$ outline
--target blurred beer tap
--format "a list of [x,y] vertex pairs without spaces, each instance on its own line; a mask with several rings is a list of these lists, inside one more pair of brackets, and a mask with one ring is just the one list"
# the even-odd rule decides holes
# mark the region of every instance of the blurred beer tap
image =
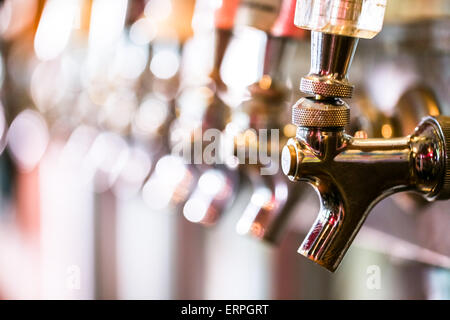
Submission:
[[36,32],[36,28],[42,11],[43,1],[14,2],[10,0],[4,2],[0,8],[3,19],[0,30],[1,38],[1,47],[2,51],[1,56],[3,65],[2,72],[2,100],[8,107],[6,111],[6,119],[7,123],[11,123],[16,116],[27,106],[33,105],[28,92],[28,79],[32,71],[33,47],[33,38]]
[[214,83],[216,91],[220,94],[227,90],[227,86],[223,81],[221,74],[221,69],[225,54],[233,35],[234,22],[239,3],[242,0],[224,0],[219,8],[215,12],[214,20],[215,28],[215,47],[213,61],[213,65],[210,77]]
[[386,3],[384,0],[348,1],[298,0],[295,22],[298,27],[311,30],[311,69],[309,74],[301,79],[300,90],[310,96],[299,99],[292,109],[292,121],[298,127],[296,137],[289,140],[282,152],[282,167],[285,174],[293,181],[306,181],[316,189],[320,202],[320,213],[298,251],[304,256],[331,271],[336,270],[372,208],[381,200],[394,193],[413,190],[429,200],[450,199],[450,118],[443,116],[427,117],[422,120],[411,135],[401,138],[379,139],[369,139],[365,137],[353,137],[345,133],[344,127],[349,123],[350,108],[342,99],[352,97],[353,87],[349,82],[347,76],[359,38],[371,39],[381,30]]
[[212,70],[204,81],[184,88],[178,99],[179,117],[173,128],[173,142],[183,146],[189,145],[187,153],[183,155],[191,165],[187,165],[196,175],[196,185],[183,208],[183,213],[187,220],[207,226],[214,225],[226,209],[232,204],[239,178],[236,165],[227,153],[222,150],[224,137],[223,132],[231,117],[231,108],[223,99],[227,89],[220,72],[225,53],[233,33],[234,20],[239,3],[235,0],[224,0],[216,11],[214,16],[215,36],[214,52]]
[[186,45],[193,35],[192,22],[195,4],[194,0],[185,1],[177,0],[166,1],[162,0],[147,1],[144,12],[144,16],[133,25],[131,32],[136,38],[150,42],[150,56],[147,68],[148,72],[140,88],[142,101],[135,118],[133,128],[135,136],[147,139],[151,146],[153,164],[152,169],[142,189],[142,194],[145,201],[150,208],[159,210],[171,205],[178,206],[185,202],[192,188],[193,174],[184,164],[181,158],[171,154],[171,137],[173,133],[173,127],[177,120],[176,101],[180,94],[183,70],[182,60],[186,50]]
[[[248,100],[243,102],[240,108],[236,113],[242,112],[246,114],[249,120],[248,127],[243,129],[236,139],[236,148],[256,148],[254,153],[268,152],[272,160],[278,163],[279,149],[287,140],[295,134],[295,128],[291,125],[286,125],[288,117],[288,106],[291,96],[290,91],[286,83],[286,75],[282,67],[286,56],[286,49],[288,45],[305,39],[307,32],[294,26],[295,0],[286,0],[282,1],[272,1],[273,7],[281,9],[275,12],[272,27],[264,26],[267,37],[263,67],[263,75],[259,81],[249,86],[248,89],[250,96]],[[238,223],[236,229],[239,234],[248,234],[272,242],[278,242],[280,239],[292,208],[300,198],[301,188],[291,185],[279,170],[268,175],[261,175],[261,169],[271,166],[260,159],[257,164],[245,164],[242,168],[243,174],[250,179],[253,190],[253,194]],[[267,144],[262,143],[261,131],[267,134]],[[278,135],[272,137],[273,130],[277,131]],[[250,162],[248,157],[245,162]]]

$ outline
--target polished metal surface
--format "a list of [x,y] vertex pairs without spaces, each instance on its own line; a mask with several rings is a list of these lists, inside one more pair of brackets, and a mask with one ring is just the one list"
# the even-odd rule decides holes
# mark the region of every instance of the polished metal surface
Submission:
[[431,88],[423,85],[414,85],[406,90],[401,96],[396,104],[394,112],[392,116],[395,126],[395,130],[398,135],[406,135],[413,131],[422,118],[429,116],[437,116],[442,114],[441,107],[436,96]]
[[[269,243],[278,243],[285,234],[287,222],[293,211],[293,207],[301,199],[303,186],[290,184],[288,179],[280,173],[273,175],[261,175],[261,168],[268,165],[259,162],[254,164],[241,165],[241,171],[248,179],[253,189],[251,199],[245,208],[236,226],[238,234],[251,236],[265,241]],[[285,135],[289,130],[282,130],[278,140],[268,136],[267,144],[262,145],[260,139],[241,139],[251,132],[255,132],[255,138],[260,129],[269,130],[284,127],[289,116],[286,101],[286,88],[276,81],[268,80],[267,75],[266,78],[248,88],[252,97],[241,105],[241,111],[246,113],[249,117],[249,129],[254,131],[245,130],[235,141],[235,149],[238,154],[241,148],[246,149],[246,155],[250,154],[252,149],[258,154],[263,153],[278,155],[282,146],[287,142],[288,138],[295,135],[295,129],[290,137]],[[270,86],[266,87],[266,81],[270,81]]]
[[[252,154],[251,150],[255,151],[254,154],[271,154],[270,164],[260,159],[253,164],[249,158],[248,164],[240,166],[242,174],[249,179],[252,189],[252,194],[236,226],[238,234],[251,236],[265,241],[269,243],[278,243],[285,234],[288,220],[294,213],[293,207],[302,199],[302,193],[304,186],[291,184],[287,178],[279,170],[273,175],[261,175],[263,168],[271,166],[273,161],[278,162],[281,149],[290,137],[295,136],[295,128],[292,124],[285,125],[289,120],[290,114],[288,106],[289,96],[289,90],[284,83],[284,75],[280,72],[282,59],[290,39],[286,37],[281,37],[269,35],[265,50],[263,77],[257,82],[247,88],[251,98],[243,102],[236,112],[245,113],[249,120],[247,125],[235,140],[235,151],[245,149],[247,155]],[[261,138],[261,130],[267,131],[267,141]],[[276,131],[278,136],[272,136],[272,130]]]
[[245,208],[236,226],[237,232],[242,235],[246,234],[265,241],[270,244],[279,244],[281,240],[286,234],[286,229],[289,219],[294,213],[293,209],[301,198],[305,187],[300,184],[291,184],[287,178],[280,173],[273,176],[261,176],[258,166],[246,166],[245,173],[249,179],[253,190],[250,201]]
[[[302,98],[293,109],[293,121],[298,127],[296,138],[289,140],[282,153],[282,170],[292,181],[305,181],[312,185],[318,194],[320,201],[320,209],[318,217],[298,251],[310,259],[331,271],[335,271],[372,208],[381,200],[392,194],[404,191],[415,191],[429,200],[440,199],[448,199],[450,195],[448,191],[450,169],[448,151],[450,132],[449,118],[444,117],[426,118],[422,121],[411,136],[400,138],[391,138],[394,128],[391,126],[381,135],[387,139],[368,139],[365,133],[357,134],[358,138],[346,134],[342,124],[342,117],[337,116],[340,98],[351,97],[350,85],[347,78],[347,73],[352,61],[358,40],[344,35],[337,30],[326,31],[326,27],[317,25],[313,19],[304,19],[307,23],[299,25],[307,28],[312,23],[311,71],[302,81],[301,90],[305,93],[314,95],[314,98]],[[297,6],[297,16],[318,16],[309,12],[307,7]],[[318,8],[325,8],[328,3],[317,1],[311,1]],[[356,21],[364,15],[357,11],[350,21]],[[310,109],[320,109],[320,113],[311,112]],[[334,26],[330,19],[324,19]],[[373,7],[370,13],[376,13]]]
[[302,77],[300,84],[300,91],[307,94],[317,94],[326,97],[334,97],[351,98],[353,94],[353,88],[351,85],[339,83],[335,81],[331,82],[325,82],[315,75],[310,76]]
[[298,127],[296,139],[290,139],[282,153],[282,169],[292,181],[306,181],[314,187],[320,198],[320,212],[312,228],[299,249],[300,253],[331,271],[335,271],[372,208],[382,199],[394,193],[404,191],[415,191],[430,199],[439,198],[449,198],[448,190],[449,158],[446,146],[448,142],[450,117],[426,118],[411,136],[391,139],[357,139],[346,134],[344,130],[330,131],[324,128],[316,128]]
[[448,117],[441,116],[434,118],[429,118],[425,121],[433,123],[437,131],[439,131],[440,136],[444,150],[444,169],[442,173],[443,177],[440,188],[440,192],[438,194],[436,199],[443,199],[445,200],[450,198],[450,118]]
[[348,81],[347,74],[353,58],[358,42],[358,38],[344,36],[340,35],[328,34],[313,31],[311,34],[311,68],[309,74],[302,78],[300,86],[301,91],[308,94],[320,95],[326,97],[332,97],[351,98],[353,91],[353,87]]

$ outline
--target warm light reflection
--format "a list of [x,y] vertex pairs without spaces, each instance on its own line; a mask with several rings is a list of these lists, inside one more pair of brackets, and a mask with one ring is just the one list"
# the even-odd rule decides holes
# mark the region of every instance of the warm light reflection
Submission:
[[257,146],[258,141],[258,137],[256,131],[252,129],[247,129],[242,133],[238,134],[235,138],[235,141],[236,145],[240,147],[245,146],[250,146],[254,147]]
[[5,0],[2,5],[0,9],[0,32],[5,39],[12,39],[21,36],[21,33],[32,25],[34,21],[38,5],[38,1],[34,0]]
[[294,137],[296,134],[297,128],[298,127],[292,124],[288,124],[283,127],[283,133],[285,137]]
[[367,139],[368,137],[368,135],[366,131],[362,130],[355,132],[354,137],[356,138],[363,139]]
[[268,75],[263,75],[259,82],[259,87],[264,90],[268,90],[271,87],[272,83],[272,78]]
[[389,124],[384,124],[381,129],[381,131],[383,138],[391,138],[393,134],[393,130],[391,125]]

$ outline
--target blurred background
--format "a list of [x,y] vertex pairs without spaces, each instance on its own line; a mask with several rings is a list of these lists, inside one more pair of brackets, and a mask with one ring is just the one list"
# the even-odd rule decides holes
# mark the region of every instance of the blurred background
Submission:
[[[0,298],[7,299],[450,299],[450,202],[425,203],[414,195],[400,194],[382,201],[373,211],[337,272],[333,274],[295,253],[318,211],[318,198],[309,186],[292,186],[282,174],[260,177],[261,163],[240,164],[233,153],[223,155],[223,164],[187,163],[174,149],[195,144],[204,129],[214,129],[233,146],[255,147],[258,128],[280,129],[279,145],[296,132],[290,123],[290,106],[300,97],[299,78],[308,73],[310,61],[310,34],[292,26],[295,1],[266,0],[4,0],[0,8]],[[389,0],[383,30],[373,41],[361,41],[349,76],[356,87],[355,97],[349,102],[352,108],[351,134],[363,130],[370,137],[389,137],[410,134],[423,114],[450,114],[450,0]],[[268,236],[268,226],[283,220],[283,227]]]

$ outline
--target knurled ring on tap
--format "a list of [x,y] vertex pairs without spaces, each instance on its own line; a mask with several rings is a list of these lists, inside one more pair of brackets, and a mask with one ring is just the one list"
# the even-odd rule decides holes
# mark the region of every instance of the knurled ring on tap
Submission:
[[301,98],[294,106],[292,112],[292,123],[297,126],[302,127],[323,127],[321,128],[329,127],[345,127],[350,121],[350,109],[347,104],[343,103],[339,105],[330,104],[325,102],[312,100],[307,98]]
[[351,98],[353,93],[353,87],[352,85],[330,80],[325,81],[313,78],[303,77],[300,84],[300,89],[303,93],[316,95],[320,95],[324,97],[332,97],[347,98]]
[[440,191],[437,199],[450,199],[450,117],[443,116],[439,116],[434,118],[435,123],[439,126],[441,133],[443,141],[444,155],[445,159],[444,160],[444,171]]

